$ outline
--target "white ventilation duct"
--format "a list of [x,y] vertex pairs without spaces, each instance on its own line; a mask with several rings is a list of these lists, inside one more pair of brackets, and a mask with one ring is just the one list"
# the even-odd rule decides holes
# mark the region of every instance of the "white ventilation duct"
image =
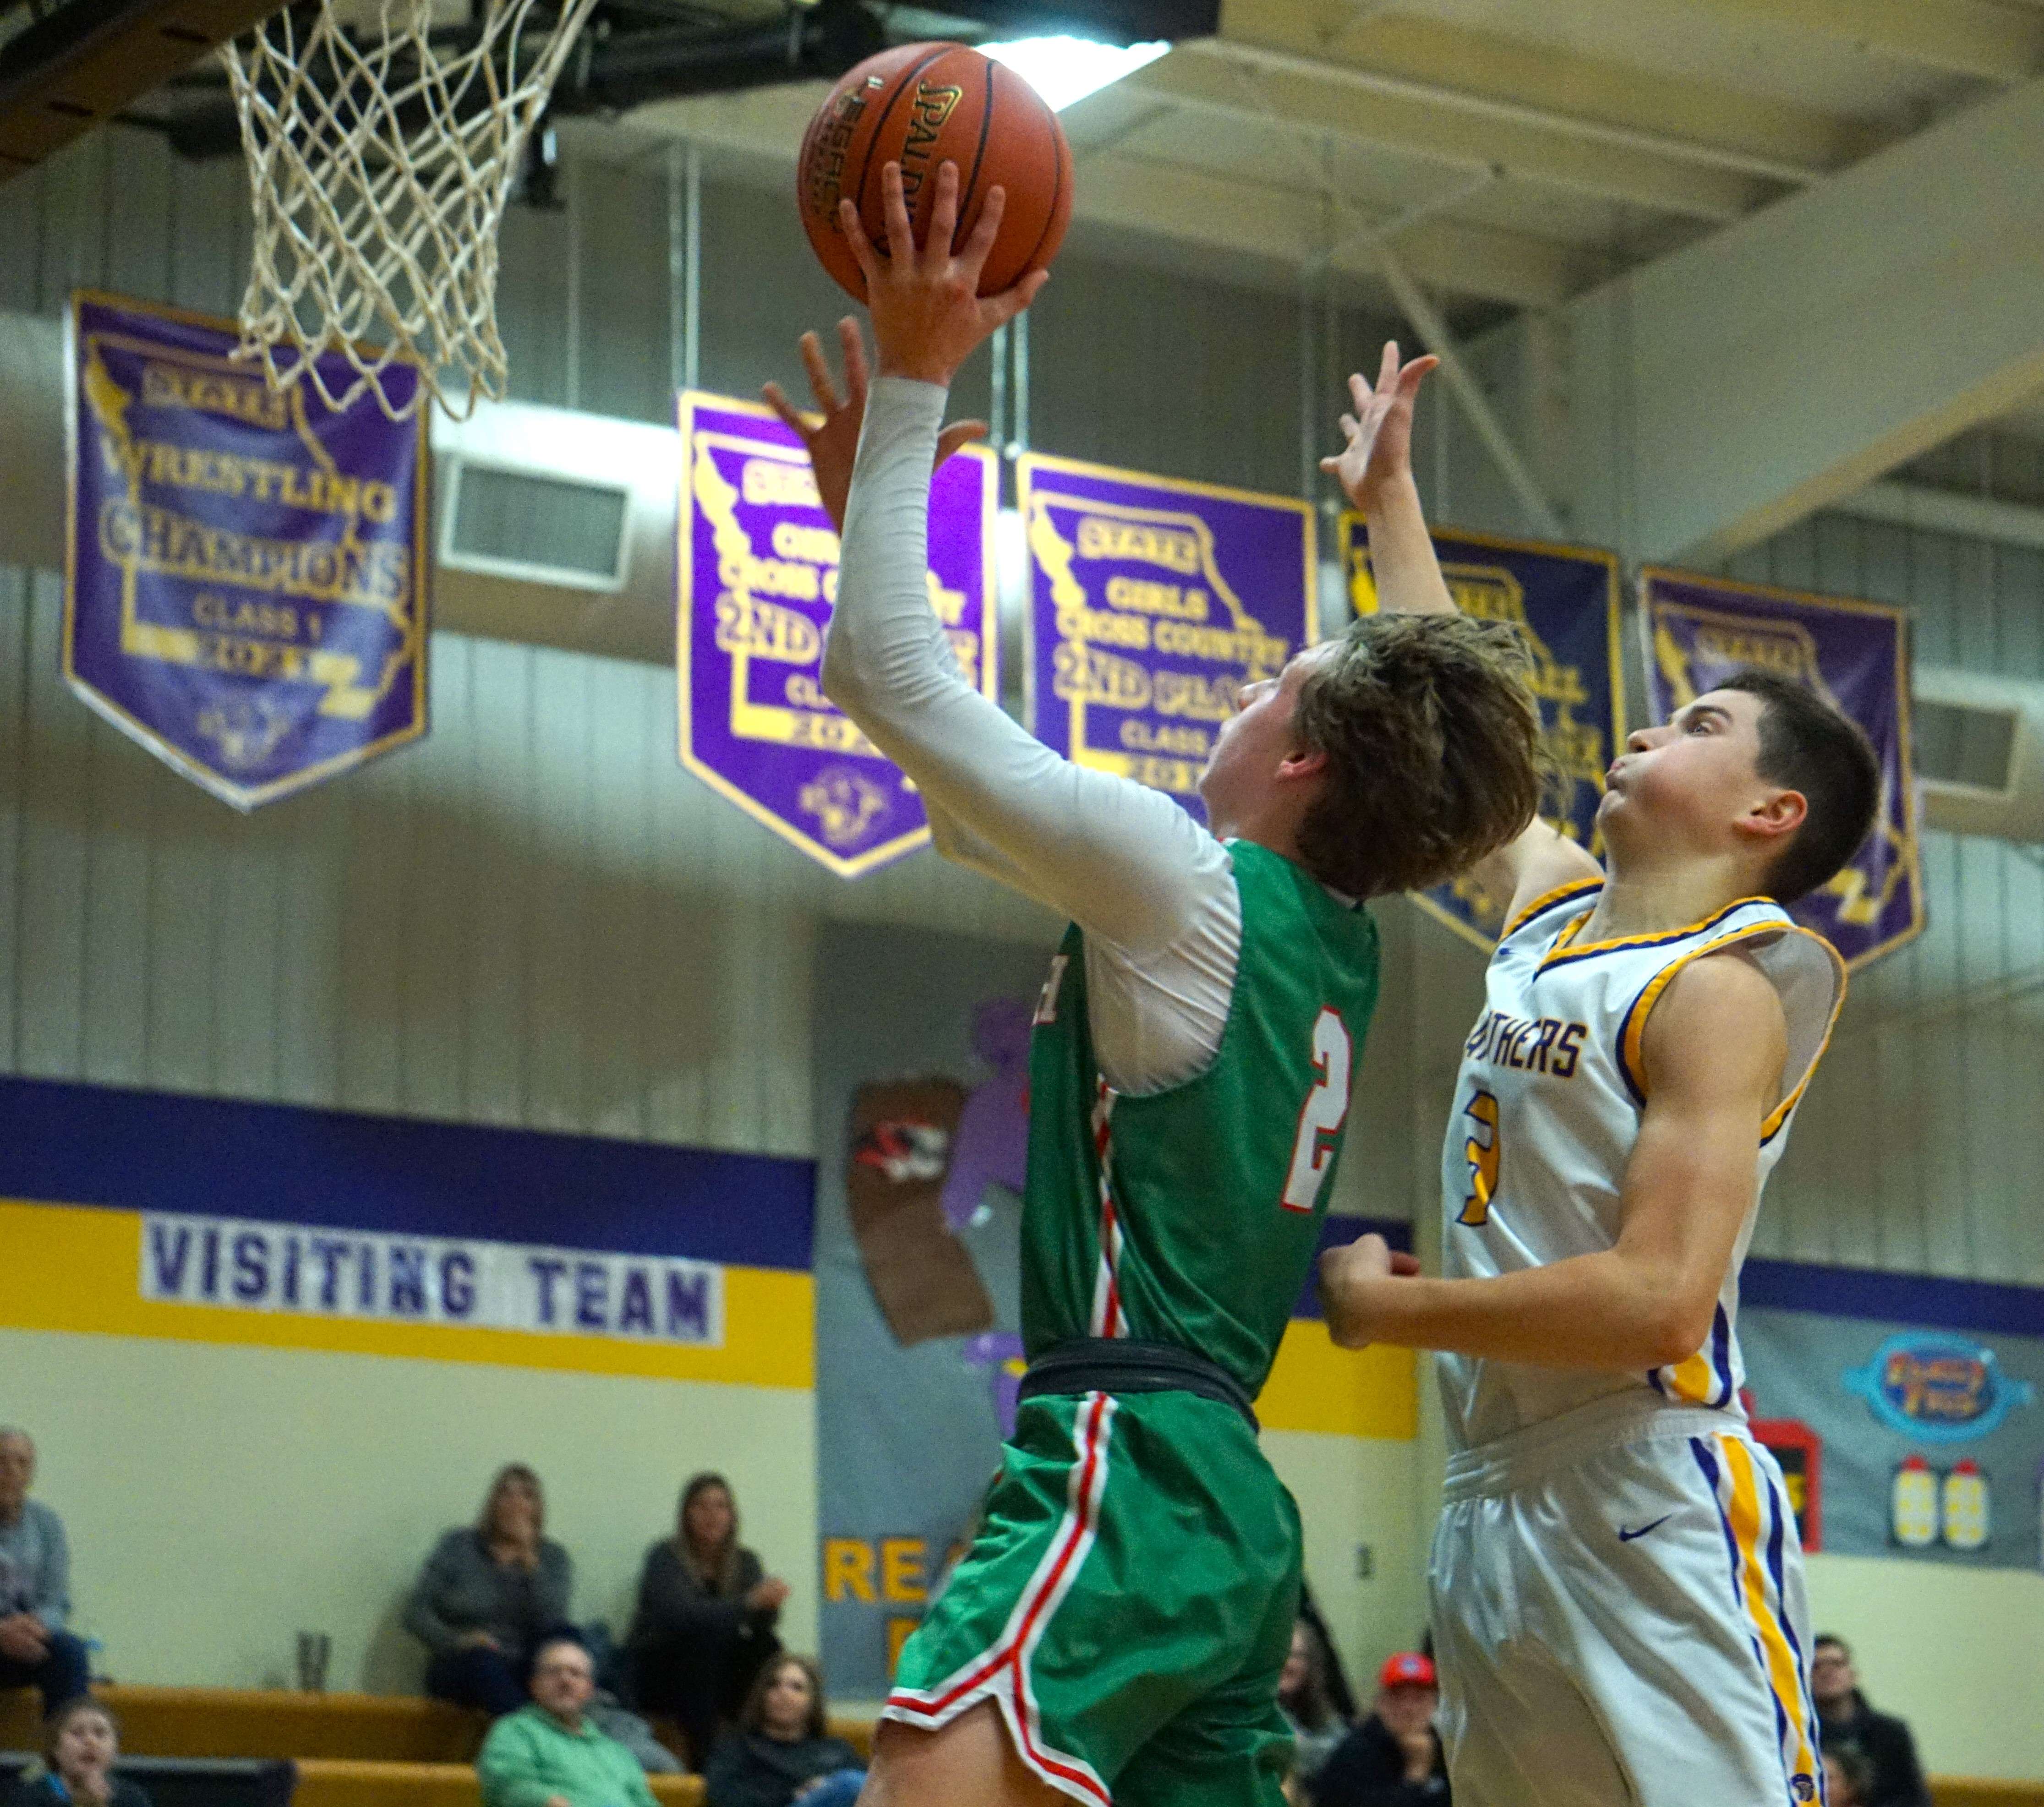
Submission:
[[1918,666],[1913,678],[1913,739],[1924,827],[1947,832],[2022,842],[2044,842],[2044,683],[1970,673],[1951,668]]

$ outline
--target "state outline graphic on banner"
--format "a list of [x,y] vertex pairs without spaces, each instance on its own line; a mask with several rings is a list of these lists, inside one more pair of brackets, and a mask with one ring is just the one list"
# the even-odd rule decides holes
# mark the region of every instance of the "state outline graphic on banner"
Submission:
[[[1876,828],[1838,874],[1815,892],[1788,907],[1792,915],[1834,944],[1852,971],[1912,942],[1927,926],[1914,776],[1911,716],[1909,620],[1907,610],[1894,605],[1706,576],[1664,566],[1646,566],[1639,573],[1639,631],[1649,702],[1665,717],[1700,692],[1691,666],[1700,656],[1725,669],[1751,665],[1804,682],[1867,732],[1881,764],[1881,808]],[[1869,667],[1858,688],[1878,669],[1888,696],[1871,698],[1885,713],[1869,727],[1866,709],[1850,707],[1838,691],[1857,687],[1841,664],[1850,656]],[[1855,655],[1836,647],[1845,623],[1878,622],[1889,643],[1868,645]],[[1833,664],[1827,671],[1822,627],[1831,626]],[[1696,643],[1685,650],[1674,629],[1686,623]]]
[[[681,447],[676,551],[678,758],[683,767],[755,820],[843,879],[853,879],[928,845],[932,834],[916,786],[821,694],[820,666],[825,627],[834,600],[840,546],[816,492],[809,455],[767,406],[696,389],[676,394]],[[998,479],[996,455],[983,446],[965,446],[932,478],[929,579],[932,602],[970,682],[997,702],[1000,669],[993,529]],[[754,690],[755,663],[790,668],[778,700],[763,700]],[[763,555],[740,512],[777,510]],[[786,470],[793,481],[749,484],[758,467]],[[698,572],[697,530],[707,528],[712,556]],[[966,516],[977,524],[977,552],[954,536],[970,537]],[[728,582],[726,567],[742,561],[744,581]],[[719,466],[719,455],[737,461],[734,478]],[[897,830],[889,819],[905,811],[913,820]],[[713,598],[713,614],[699,620],[698,608]]]
[[[240,335],[234,323],[198,311],[83,288],[73,292],[66,316],[66,540],[61,667],[67,687],[98,714],[209,795],[246,812],[423,737],[428,727],[430,461],[425,414],[394,424],[372,407],[336,413],[308,400],[303,386],[273,390],[261,370],[229,355]],[[367,434],[394,469],[343,469],[332,441]],[[342,523],[339,532],[309,532],[289,517],[309,516]],[[147,438],[137,419],[161,413],[165,438]],[[80,541],[82,499],[90,504],[90,555]],[[117,570],[118,600],[100,594]],[[172,716],[189,716],[179,739]]]
[[[1608,765],[1626,735],[1619,559],[1609,551],[1442,528],[1431,533],[1451,594],[1464,612],[1516,626],[1527,639],[1535,664],[1532,685],[1541,708],[1543,742],[1569,785],[1569,809],[1565,820],[1543,809],[1543,818],[1595,854],[1600,851],[1594,823]],[[1602,720],[1578,720],[1575,710],[1596,706],[1596,684],[1585,681],[1592,662],[1566,660],[1554,652],[1554,625],[1537,626],[1528,615],[1523,575],[1506,565],[1454,558],[1457,547],[1573,565],[1601,579],[1603,657],[1596,668],[1596,682],[1607,686]],[[1408,894],[1423,911],[1471,944],[1487,950],[1493,946],[1511,900],[1492,896],[1466,874],[1427,892]],[[1366,517],[1350,509],[1337,522],[1338,546],[1349,608],[1358,616],[1377,612],[1377,592],[1368,554]],[[1491,606],[1472,609],[1468,602],[1490,596],[1501,599]]]
[[[1038,739],[1077,764],[1159,788],[1203,820],[1196,787],[1218,725],[1235,710],[1240,684],[1277,676],[1293,654],[1318,638],[1313,600],[1317,568],[1315,509],[1303,500],[1030,451],[1016,459],[1017,497],[1028,550],[1030,594],[1024,624],[1025,721]],[[1297,534],[1297,589],[1276,604],[1243,602],[1244,584],[1226,568],[1245,558],[1286,565],[1289,590],[1292,534]],[[1110,577],[1100,597],[1090,597],[1073,570],[1074,562],[1134,564],[1152,574]],[[1263,548],[1240,543],[1255,513],[1283,525],[1285,544]],[[1089,710],[1119,711],[1121,727],[1111,746],[1091,737]],[[1197,505],[1216,502],[1231,519],[1224,532]],[[1155,666],[1159,651],[1210,669]],[[1102,542],[1125,529],[1123,544],[1087,546],[1089,526]],[[1051,518],[1057,510],[1078,516],[1069,535]],[[1208,601],[1218,601],[1227,624],[1209,622]]]

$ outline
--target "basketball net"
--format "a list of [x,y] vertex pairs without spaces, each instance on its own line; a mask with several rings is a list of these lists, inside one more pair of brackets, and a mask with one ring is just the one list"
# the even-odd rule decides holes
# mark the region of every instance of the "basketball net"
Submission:
[[[329,409],[346,409],[367,389],[391,419],[408,418],[429,393],[451,415],[466,419],[479,397],[504,397],[506,362],[495,318],[498,226],[533,125],[594,0],[558,0],[559,13],[535,0],[478,0],[464,29],[435,31],[431,0],[379,0],[367,29],[351,31],[337,15],[336,0],[302,0],[223,48],[248,158],[254,214],[252,258],[237,355],[259,359],[274,386],[309,381]],[[340,353],[355,375],[336,394],[317,362],[325,352]],[[417,384],[385,385],[393,367],[417,370]]]

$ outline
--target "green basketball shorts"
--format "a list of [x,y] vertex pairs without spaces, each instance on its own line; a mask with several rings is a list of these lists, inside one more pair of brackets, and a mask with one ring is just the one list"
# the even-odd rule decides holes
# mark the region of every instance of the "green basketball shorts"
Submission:
[[1181,1391],[1037,1398],[1023,1402],[976,1540],[904,1649],[883,1717],[932,1731],[983,1701],[997,1704],[1016,1751],[1043,1782],[1093,1807],[1277,1807],[1291,1755],[1291,1736],[1274,1698],[1300,1598],[1301,1540],[1297,1511],[1243,1418],[1228,1406]]

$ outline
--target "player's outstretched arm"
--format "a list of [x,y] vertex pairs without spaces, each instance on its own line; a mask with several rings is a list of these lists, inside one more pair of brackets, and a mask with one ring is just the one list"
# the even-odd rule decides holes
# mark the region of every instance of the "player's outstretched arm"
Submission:
[[[1322,470],[1338,478],[1350,502],[1366,517],[1379,607],[1390,612],[1452,612],[1454,609],[1424,514],[1410,458],[1414,412],[1420,386],[1439,360],[1429,355],[1402,363],[1396,341],[1385,347],[1374,386],[1357,372],[1348,378],[1354,412],[1342,415],[1339,424],[1347,443],[1342,453],[1322,459]],[[1537,818],[1520,836],[1480,862],[1474,873],[1487,892],[1512,899],[1508,921],[1542,895],[1580,878],[1601,877],[1601,869],[1587,853]]]
[[[891,255],[883,262],[848,212],[844,228],[867,277],[879,371],[866,396],[847,499],[839,589],[826,639],[824,690],[921,789],[940,848],[1020,889],[1131,954],[1153,953],[1234,899],[1224,850],[1169,797],[1106,773],[1082,770],[1043,745],[966,681],[928,603],[927,583],[928,484],[950,378],[966,355],[1037,293],[1040,272],[1002,297],[978,297],[978,275],[999,224],[1001,190],[991,190],[974,232],[962,251],[952,251],[959,182],[955,166],[940,167],[929,233],[920,247],[912,236],[897,166],[883,172]],[[823,451],[836,457],[846,436],[841,425]]]
[[[1643,1039],[1648,1100],[1621,1191],[1621,1231],[1612,1249],[1494,1278],[1444,1280],[1394,1274],[1381,1240],[1373,1237],[1323,1256],[1320,1283],[1331,1333],[1347,1348],[1380,1341],[1536,1365],[1642,1372],[1686,1360],[1704,1345],[1740,1229],[1756,1195],[1761,1126],[1776,1101],[1786,1056],[1786,1026],[1777,993],[1756,965],[1735,952],[1701,958],[1681,971],[1651,1012]],[[1508,1176],[1495,1209],[1508,1211]]]
[[1395,340],[1385,347],[1377,384],[1373,387],[1358,371],[1347,379],[1354,413],[1343,413],[1339,424],[1347,441],[1343,452],[1322,458],[1321,470],[1336,477],[1351,505],[1364,516],[1368,527],[1371,564],[1381,608],[1392,612],[1454,612],[1455,606],[1447,588],[1426,523],[1410,459],[1416,400],[1425,378],[1439,363],[1431,355],[1403,363]]

